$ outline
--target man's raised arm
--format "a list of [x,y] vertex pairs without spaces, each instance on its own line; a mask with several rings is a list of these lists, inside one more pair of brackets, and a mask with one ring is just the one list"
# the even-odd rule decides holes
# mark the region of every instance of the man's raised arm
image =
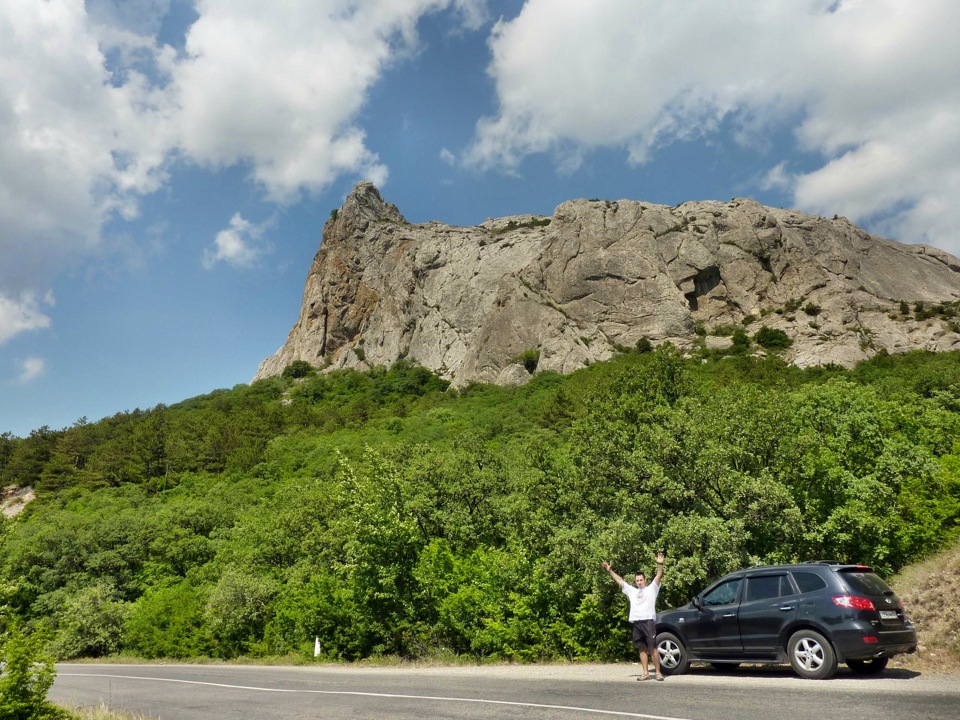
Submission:
[[618,584],[622,588],[625,582],[622,577],[615,572],[610,566],[609,562],[604,561],[602,564],[603,567]]

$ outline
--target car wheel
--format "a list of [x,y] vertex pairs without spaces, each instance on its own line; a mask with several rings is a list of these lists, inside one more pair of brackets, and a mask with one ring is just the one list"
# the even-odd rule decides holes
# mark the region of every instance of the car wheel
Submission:
[[877,658],[866,660],[848,660],[847,664],[851,671],[857,674],[868,675],[878,674],[884,670],[890,659],[885,658]]
[[689,664],[688,655],[682,642],[672,633],[664,632],[657,636],[656,643],[656,650],[659,656],[661,670],[664,674],[675,675],[685,672]]
[[836,671],[837,665],[836,656],[829,642],[820,634],[812,630],[805,629],[797,632],[790,638],[787,649],[790,662],[795,672],[801,677],[807,679],[824,679],[829,677]]

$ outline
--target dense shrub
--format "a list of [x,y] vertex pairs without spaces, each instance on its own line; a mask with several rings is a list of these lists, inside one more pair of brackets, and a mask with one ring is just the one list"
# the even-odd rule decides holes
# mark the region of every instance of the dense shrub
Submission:
[[296,360],[287,365],[282,372],[282,377],[295,379],[309,376],[315,374],[316,370],[309,362],[302,360]]
[[792,341],[789,337],[786,332],[780,329],[768,327],[763,327],[754,334],[753,340],[760,346],[770,350],[775,350],[786,349],[792,345]]
[[0,667],[4,671],[0,675],[0,718],[12,720],[69,720],[69,715],[46,700],[46,696],[55,678],[54,659],[42,651],[42,639],[39,635],[26,633],[18,623],[13,623],[0,638]]
[[539,349],[533,348],[522,351],[513,361],[522,364],[529,374],[534,374],[539,363],[540,355]]
[[14,520],[0,520],[0,609],[51,629],[50,649],[63,658],[128,653],[151,658],[229,657],[295,653],[310,658],[317,637],[323,658],[348,660],[387,654],[404,657],[455,654],[528,661],[546,658],[618,659],[630,652],[621,594],[599,565],[605,559],[627,572],[649,569],[655,550],[667,549],[668,564],[661,604],[679,604],[721,572],[748,564],[828,557],[870,563],[886,574],[931,551],[960,529],[960,354],[878,355],[850,372],[836,366],[802,369],[746,354],[751,339],[738,327],[732,333],[743,353],[710,361],[688,360],[669,342],[645,353],[629,352],[568,376],[539,372],[520,388],[473,384],[453,393],[444,379],[406,362],[362,372],[341,370],[299,378],[275,378],[161,407],[24,438],[0,437],[0,474],[13,464],[40,476],[39,498]]
[[732,342],[731,351],[732,353],[741,355],[746,353],[749,349],[751,344],[750,339],[746,332],[741,328],[736,328],[732,334]]

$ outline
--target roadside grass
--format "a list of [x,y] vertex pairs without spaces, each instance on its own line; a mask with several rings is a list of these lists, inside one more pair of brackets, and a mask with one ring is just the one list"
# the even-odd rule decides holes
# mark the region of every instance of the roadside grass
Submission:
[[903,601],[907,613],[916,626],[919,641],[917,654],[897,656],[892,663],[899,667],[930,671],[957,672],[960,668],[960,554],[960,538],[938,554],[905,568],[889,582]]
[[149,716],[138,713],[112,710],[102,703],[94,707],[74,708],[65,708],[73,720],[154,720]]

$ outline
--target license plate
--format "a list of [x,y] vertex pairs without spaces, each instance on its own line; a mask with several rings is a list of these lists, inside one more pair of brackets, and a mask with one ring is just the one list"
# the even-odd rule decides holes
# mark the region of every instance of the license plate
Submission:
[[898,620],[898,615],[896,611],[886,610],[880,610],[880,616],[881,620]]

